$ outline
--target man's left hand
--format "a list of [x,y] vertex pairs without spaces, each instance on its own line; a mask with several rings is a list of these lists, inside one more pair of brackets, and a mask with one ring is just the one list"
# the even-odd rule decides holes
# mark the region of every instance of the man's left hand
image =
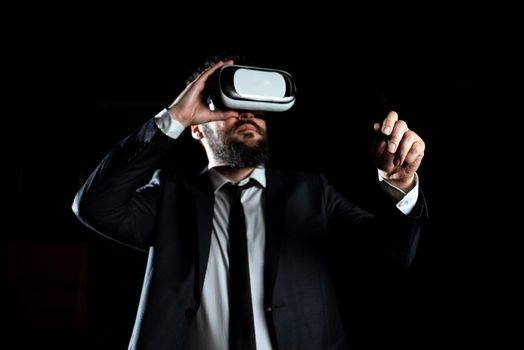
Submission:
[[376,166],[379,170],[382,177],[391,184],[407,192],[414,187],[415,174],[421,163],[425,149],[425,144],[421,137],[413,131],[409,129],[406,122],[399,120],[396,112],[390,111],[382,123],[374,123],[375,137],[372,150],[373,158]]

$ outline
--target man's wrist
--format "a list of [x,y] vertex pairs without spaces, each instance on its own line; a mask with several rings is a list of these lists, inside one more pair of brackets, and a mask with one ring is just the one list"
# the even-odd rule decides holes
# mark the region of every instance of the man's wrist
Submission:
[[182,133],[186,127],[182,123],[175,118],[173,118],[172,114],[166,108],[159,113],[155,116],[155,120],[157,125],[162,132],[168,136],[174,139],[178,138]]
[[419,182],[417,174],[414,175],[413,186],[409,191],[405,191],[393,184],[383,177],[382,173],[379,170],[378,175],[381,187],[391,198],[397,202],[396,207],[402,212],[407,215],[412,211],[416,204],[418,199],[418,190]]
[[166,110],[172,119],[183,125],[185,129],[186,127],[190,126],[190,123],[188,123],[181,118],[180,115],[179,111],[177,111],[176,106],[171,106],[166,109]]
[[379,174],[381,178],[382,181],[386,181],[389,184],[401,190],[405,193],[407,193],[413,189],[415,187],[416,183],[416,179],[415,175],[410,176],[412,178],[399,180],[400,179],[390,179],[383,171],[379,170]]

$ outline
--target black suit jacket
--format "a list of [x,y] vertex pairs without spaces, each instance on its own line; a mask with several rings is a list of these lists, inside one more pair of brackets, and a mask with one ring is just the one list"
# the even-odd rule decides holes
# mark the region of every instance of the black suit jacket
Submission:
[[[77,194],[72,208],[82,222],[103,235],[123,243],[149,252],[148,264],[138,312],[129,349],[169,350],[182,348],[191,322],[198,310],[210,246],[214,197],[207,173],[190,176],[177,169],[177,163],[168,171],[155,171],[168,151],[179,142],[164,135],[151,120],[118,144],[104,159]],[[275,349],[288,350],[347,349],[347,343],[340,319],[328,262],[330,244],[339,236],[354,237],[356,244],[364,244],[404,265],[409,264],[413,255],[421,222],[426,215],[423,197],[411,217],[401,214],[390,200],[385,198],[383,207],[373,215],[353,205],[336,192],[321,174],[268,171],[265,198],[266,234],[265,304]]]

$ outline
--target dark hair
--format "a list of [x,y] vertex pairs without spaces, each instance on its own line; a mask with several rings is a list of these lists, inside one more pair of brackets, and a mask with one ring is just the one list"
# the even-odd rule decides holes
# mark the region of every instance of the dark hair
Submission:
[[223,52],[214,55],[206,59],[203,64],[196,69],[189,77],[186,81],[186,84],[188,84],[195,80],[205,69],[212,66],[220,61],[224,61],[233,60],[236,64],[253,66],[257,66],[257,64],[249,59],[244,55],[237,53]]

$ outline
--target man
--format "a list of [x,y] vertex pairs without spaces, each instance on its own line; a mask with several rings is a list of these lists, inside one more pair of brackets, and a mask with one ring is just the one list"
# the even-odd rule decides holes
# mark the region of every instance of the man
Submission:
[[[374,124],[376,136],[373,153],[385,199],[381,209],[373,215],[351,204],[333,189],[322,175],[272,171],[264,168],[267,159],[266,124],[258,113],[250,111],[211,111],[203,98],[207,81],[218,68],[233,61],[219,62],[211,65],[186,87],[169,107],[121,142],[108,154],[76,196],[72,208],[81,221],[98,232],[120,242],[150,252],[139,309],[129,349],[284,349],[346,349],[347,345],[328,268],[329,243],[334,235],[369,237],[369,242],[376,242],[376,249],[404,265],[409,265],[413,256],[420,226],[426,215],[424,201],[418,187],[416,173],[424,154],[424,141],[391,111],[381,124]],[[172,171],[156,171],[169,149],[178,146],[176,139],[188,126],[194,138],[202,143],[209,161],[208,170],[198,175],[184,175],[182,166],[175,162]],[[233,225],[238,222],[231,213],[239,208],[244,210],[247,257],[241,268],[235,265]],[[241,206],[237,206],[228,183],[244,185],[250,180],[254,185],[240,193]],[[245,268],[249,272],[247,287],[236,287],[237,270]],[[237,316],[238,304],[243,304],[246,294],[250,305]]]

